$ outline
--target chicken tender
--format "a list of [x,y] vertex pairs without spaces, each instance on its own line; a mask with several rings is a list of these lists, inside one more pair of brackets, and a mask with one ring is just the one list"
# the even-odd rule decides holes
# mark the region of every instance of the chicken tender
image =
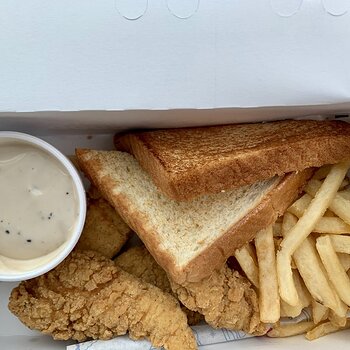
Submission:
[[94,250],[109,258],[113,257],[118,253],[129,237],[132,231],[110,204],[102,198],[98,198],[96,199],[89,199],[88,203],[86,219],[83,231],[76,247],[78,250]]
[[199,312],[204,315],[206,322],[213,327],[230,329],[235,330],[242,330],[250,334],[261,335],[266,333],[267,329],[265,325],[260,322],[258,298],[256,293],[248,280],[237,272],[230,269],[225,265],[221,270],[215,271],[210,277],[195,283],[188,283],[182,286],[171,281],[171,286],[178,298],[185,306],[191,310]]
[[[143,281],[154,285],[164,291],[173,295],[169,280],[165,272],[158,264],[144,246],[137,246],[129,249],[120,255],[115,260],[116,264],[125,271],[139,278]],[[197,312],[191,311],[182,305],[182,310],[186,313],[189,325],[194,325],[199,323],[203,318],[203,316]]]
[[124,334],[129,331],[129,335],[134,339],[145,337],[149,338],[154,346],[161,347],[171,350],[196,349],[196,341],[184,315],[176,299],[156,287],[142,281],[122,270],[112,261],[93,251],[80,252],[75,251],[55,269],[42,276],[23,282],[11,292],[9,304],[9,309],[15,315],[28,327],[52,335],[54,339],[75,339],[82,342],[88,338],[99,339],[107,339]]

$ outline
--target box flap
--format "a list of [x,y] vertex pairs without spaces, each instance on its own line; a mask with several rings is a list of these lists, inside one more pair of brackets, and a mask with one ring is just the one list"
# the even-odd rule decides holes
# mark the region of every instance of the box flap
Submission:
[[42,0],[3,0],[0,4],[0,112],[109,110],[148,109],[152,110],[197,108],[202,109],[336,104],[350,101],[350,69],[348,63],[350,52],[349,2],[324,0],[316,1],[295,0],[225,1],[125,0],[91,1],[77,0],[73,2],[66,0],[49,2]]

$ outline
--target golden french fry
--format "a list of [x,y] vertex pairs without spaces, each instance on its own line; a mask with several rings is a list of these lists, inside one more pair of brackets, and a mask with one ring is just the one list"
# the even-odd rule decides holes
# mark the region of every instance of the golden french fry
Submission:
[[343,253],[350,254],[350,236],[330,236],[330,237],[334,250],[339,253]]
[[[329,207],[331,211],[332,211],[338,216],[342,219],[348,224],[350,224],[350,201],[344,198],[341,194],[337,193],[332,201],[330,202]],[[311,179],[308,183],[305,188],[305,191],[310,195],[314,196],[322,185],[322,182],[319,181],[314,179]]]
[[281,231],[283,239],[288,233],[296,224],[298,220],[296,216],[288,212],[286,212],[283,217],[282,226]]
[[302,196],[291,205],[287,210],[290,213],[298,217],[298,218],[302,217],[305,211],[310,204],[312,200],[313,197],[310,195],[306,193]]
[[[341,219],[337,217],[335,217],[333,213],[327,210],[325,214],[328,212],[327,216],[320,218],[317,222],[313,230],[314,232],[323,233],[342,234],[346,233],[350,233],[350,226]],[[301,197],[288,208],[288,212],[291,213],[300,218],[304,213],[308,206],[312,202],[312,198],[309,194],[305,194]],[[334,216],[329,216],[329,215],[333,215]]]
[[257,264],[256,266],[253,256],[252,251],[249,247],[250,245],[249,243],[247,244],[241,248],[236,250],[234,254],[235,257],[244,272],[253,285],[258,288],[259,286],[259,280],[258,269]]
[[258,265],[256,254],[255,247],[253,243],[252,242],[250,243],[245,245],[245,249],[247,249],[247,251],[248,251],[256,266]]
[[280,293],[282,299],[291,305],[296,305],[298,301],[298,295],[293,280],[293,276],[291,266],[291,256],[313,230],[317,222],[323,215],[336,195],[337,191],[345,176],[350,165],[350,162],[344,162],[332,166],[332,168],[314,197],[314,198],[302,216],[295,225],[286,235],[286,236],[281,243],[281,249],[277,255],[277,265]]
[[[348,271],[350,268],[350,256],[349,254],[341,253],[336,254],[338,255],[339,260],[343,267],[345,271]],[[333,246],[334,248],[334,245],[332,241]]]
[[322,217],[317,223],[313,231],[318,233],[339,234],[345,234],[350,233],[350,226],[341,219],[337,217]]
[[330,309],[317,302],[316,300],[312,300],[312,315],[314,324],[317,324],[324,320],[325,320],[328,318],[329,312]]
[[283,313],[280,317],[291,317],[293,318],[299,316],[303,308],[301,307],[301,303],[299,303],[295,306],[291,306],[282,300],[280,301],[281,305],[281,309]]
[[344,329],[350,328],[350,321],[347,321],[345,327],[339,327],[335,326],[330,322],[323,323],[317,326],[306,333],[305,338],[309,340],[313,340],[321,337],[334,332]]
[[298,293],[299,299],[298,303],[294,306],[292,306],[281,300],[282,309],[284,313],[285,316],[290,317],[297,317],[305,307],[309,306],[311,301],[311,297],[310,294],[304,284],[297,270],[293,270],[293,277],[296,288]]
[[345,316],[343,316],[341,317],[336,314],[335,314],[333,310],[330,310],[329,315],[329,321],[334,325],[339,327],[343,327],[345,326],[347,321],[347,317]]
[[282,300],[283,300],[288,304],[292,306],[296,306],[299,302],[299,298],[293,279],[293,275],[291,265],[291,255],[288,254],[282,251],[278,251],[276,259],[277,265],[277,272],[279,288],[279,293]]
[[[283,237],[287,236],[286,235],[293,227],[296,224],[297,220],[295,216],[287,212],[286,212],[283,217],[281,232]],[[300,307],[301,303],[300,299],[299,298],[298,292],[296,289],[297,297],[297,301],[294,306],[285,301],[281,293],[281,289],[279,289],[281,299],[284,303],[288,309],[288,313],[291,314],[293,313],[290,308],[294,308],[298,309]],[[283,274],[278,272],[277,277],[278,275],[278,280],[282,276],[282,275]],[[283,257],[280,257],[277,253],[277,259],[281,259]],[[291,260],[291,265],[295,265],[295,262]],[[282,283],[284,282],[279,280],[279,286]],[[295,284],[295,277],[293,272],[293,278]],[[286,312],[287,314],[287,310],[283,310]],[[278,267],[280,265],[277,265],[277,269]]]
[[293,270],[293,275],[294,281],[298,294],[299,298],[302,308],[306,308],[307,307],[311,304],[312,298],[301,277],[298,271],[299,270]]
[[[347,312],[338,300],[337,296],[333,291],[318,255],[312,240],[309,236],[298,248],[293,255],[294,262],[296,263],[298,270],[308,290],[313,298],[326,306],[335,310],[342,316]],[[291,229],[297,222],[297,218],[293,215],[289,213],[285,213],[282,225],[282,233],[287,232],[287,236]],[[283,299],[282,294],[281,297]]]
[[281,319],[283,317],[289,317],[283,307],[283,306],[285,302],[282,300],[280,300],[280,315]]
[[341,300],[343,300],[345,304],[350,305],[350,280],[340,262],[335,250],[332,245],[332,241],[330,236],[326,235],[317,238],[316,243],[316,247],[321,259],[324,266],[328,274],[328,276]]
[[266,229],[259,231],[255,239],[256,254],[258,259],[259,279],[259,298],[260,318],[262,322],[269,323],[276,323],[280,318],[280,300],[278,291],[278,287],[276,265],[276,258],[274,246],[272,225]]
[[297,264],[298,270],[303,279],[304,282],[313,298],[325,306],[331,308],[340,316],[344,316],[346,313],[346,309],[337,296],[328,280],[327,275],[320,260],[313,242],[309,236],[297,250],[294,254],[294,260]]
[[294,323],[283,325],[277,326],[275,327],[267,333],[267,336],[270,337],[276,338],[293,336],[305,333],[306,332],[313,328],[314,326],[313,322],[300,322],[298,323]]

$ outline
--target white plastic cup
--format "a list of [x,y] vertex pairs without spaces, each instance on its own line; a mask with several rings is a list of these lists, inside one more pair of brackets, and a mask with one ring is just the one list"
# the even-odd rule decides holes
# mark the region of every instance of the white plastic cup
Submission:
[[14,142],[25,143],[33,147],[40,149],[51,156],[62,165],[70,175],[73,181],[77,195],[78,207],[79,214],[75,226],[74,230],[65,243],[55,250],[44,256],[38,258],[27,260],[13,259],[0,255],[0,281],[21,281],[36,277],[45,273],[54,268],[66,258],[73,249],[78,241],[84,226],[86,213],[86,198],[83,184],[79,174],[68,158],[50,144],[34,136],[22,133],[9,131],[0,131],[0,146],[9,142]]

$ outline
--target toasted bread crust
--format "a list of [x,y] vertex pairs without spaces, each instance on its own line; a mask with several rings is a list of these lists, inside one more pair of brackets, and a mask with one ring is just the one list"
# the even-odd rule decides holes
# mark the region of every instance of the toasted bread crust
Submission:
[[319,167],[325,164],[333,164],[350,159],[350,124],[338,121],[288,120],[278,122],[230,125],[196,128],[172,129],[129,133],[115,136],[115,145],[118,150],[126,151],[134,155],[144,169],[148,172],[159,189],[171,198],[178,200],[188,200],[200,195],[218,192],[246,185],[277,175],[281,176],[286,173],[294,171],[300,171],[310,167]]
[[137,233],[159,265],[163,267],[170,277],[176,282],[180,284],[187,282],[197,282],[204,278],[209,276],[216,269],[221,268],[228,258],[235,250],[254,238],[255,234],[260,230],[273,223],[279,215],[282,215],[287,208],[294,200],[312,174],[312,170],[310,169],[297,173],[288,174],[269,192],[256,208],[249,213],[241,220],[223,234],[217,240],[198,255],[188,264],[181,268],[176,265],[175,258],[168,252],[162,249],[156,231],[148,221],[147,216],[135,211],[128,198],[122,194],[112,193],[113,183],[113,179],[108,176],[102,178],[98,176],[98,172],[101,167],[98,159],[89,159],[85,155],[89,153],[89,150],[77,149],[76,153],[80,167],[93,183],[94,185],[98,187],[103,195],[118,211],[120,215],[129,226]]

